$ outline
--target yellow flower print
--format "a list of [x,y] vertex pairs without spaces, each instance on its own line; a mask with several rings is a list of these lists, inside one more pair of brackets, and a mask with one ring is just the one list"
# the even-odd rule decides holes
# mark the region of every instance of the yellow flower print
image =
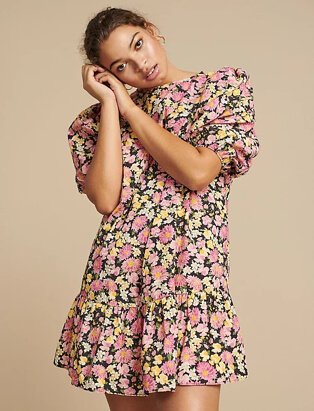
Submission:
[[220,352],[222,348],[221,344],[217,343],[213,343],[215,344],[212,344],[213,348],[213,351],[216,352]]
[[224,324],[226,327],[232,327],[232,323],[233,324],[231,319],[230,318],[226,318],[228,319],[225,319]]
[[223,373],[225,373],[226,369],[226,364],[222,361],[221,361],[216,368],[218,372]]
[[79,379],[80,383],[84,383],[83,382],[85,378],[86,377],[82,374],[79,374]]
[[207,361],[209,359],[209,355],[207,350],[203,350],[200,355],[204,361]]
[[160,367],[156,366],[153,366],[151,369],[152,375],[156,375],[155,376],[159,375],[161,371]]
[[212,356],[210,357],[212,361],[216,364],[217,364],[219,363],[221,359],[219,355],[217,354],[212,354],[214,355],[210,355]]
[[154,358],[154,362],[157,364],[161,364],[163,360],[163,359],[162,355],[156,355]]
[[161,384],[167,384],[168,382],[168,376],[162,373],[161,373],[157,379],[159,381],[160,381]]
[[81,365],[85,365],[87,362],[87,357],[85,357],[81,356],[80,359],[80,363]]
[[144,372],[147,373],[148,373],[150,369],[150,365],[146,362],[143,367]]
[[163,188],[165,183],[162,181],[158,181],[156,185],[158,187],[156,188],[162,189]]

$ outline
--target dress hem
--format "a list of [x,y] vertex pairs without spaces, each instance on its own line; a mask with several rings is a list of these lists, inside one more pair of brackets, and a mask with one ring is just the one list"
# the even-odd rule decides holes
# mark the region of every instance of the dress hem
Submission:
[[[71,381],[71,385],[77,388],[83,389],[84,391],[95,392],[101,394],[111,394],[123,396],[142,397],[146,397],[153,393],[164,392],[175,392],[177,387],[166,389],[159,389],[150,391],[146,390],[146,393],[142,394],[126,394],[119,392],[113,392],[108,390],[104,388],[96,388],[94,389],[85,387],[80,384],[74,384],[72,380]],[[181,384],[177,382],[175,386],[208,386],[225,384],[229,383],[242,382],[246,380],[249,376],[248,372],[246,375],[237,375],[233,374],[233,379],[229,378],[215,383],[214,382],[206,384],[207,383],[194,382]],[[70,373],[70,369],[67,367],[60,364],[52,363],[57,367],[65,370],[68,372],[68,376],[71,378]]]

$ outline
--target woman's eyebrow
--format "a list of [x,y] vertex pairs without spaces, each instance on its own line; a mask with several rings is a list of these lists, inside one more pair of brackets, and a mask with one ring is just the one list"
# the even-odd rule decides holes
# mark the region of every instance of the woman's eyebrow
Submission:
[[[132,44],[135,37],[138,33],[141,33],[138,31],[134,33],[132,37],[131,41],[129,45],[129,50],[132,46]],[[111,70],[111,67],[122,59],[120,59],[122,58],[118,59],[111,63],[111,66],[110,64],[109,70]]]

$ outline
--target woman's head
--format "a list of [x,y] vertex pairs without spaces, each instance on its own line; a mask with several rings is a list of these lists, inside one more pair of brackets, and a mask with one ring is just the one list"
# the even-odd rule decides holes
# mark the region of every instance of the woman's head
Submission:
[[[160,39],[164,37],[159,35],[157,27],[139,14],[129,10],[108,7],[107,9],[101,11],[94,17],[90,20],[85,31],[84,40],[80,50],[86,55],[88,61],[86,63],[98,65],[109,70],[122,82],[138,88],[147,88],[161,84],[166,81],[169,63],[167,58],[165,49],[162,45]],[[146,77],[152,67],[157,64],[159,73],[155,79],[149,81]]]

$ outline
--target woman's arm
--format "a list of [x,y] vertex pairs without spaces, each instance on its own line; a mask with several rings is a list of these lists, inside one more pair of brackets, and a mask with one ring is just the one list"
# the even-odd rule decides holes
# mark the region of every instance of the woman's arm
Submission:
[[97,142],[92,160],[87,173],[85,183],[85,192],[90,201],[94,204],[97,210],[102,214],[108,214],[115,208],[119,201],[121,191],[123,174],[123,166],[120,129],[119,112],[116,102],[109,99],[101,103],[100,119]]
[[197,148],[188,143],[165,129],[137,106],[133,104],[124,114],[132,129],[138,137],[145,148],[167,173],[171,175],[174,179],[192,190],[200,190],[205,187],[219,174],[221,167],[221,161],[214,151],[203,147]]

